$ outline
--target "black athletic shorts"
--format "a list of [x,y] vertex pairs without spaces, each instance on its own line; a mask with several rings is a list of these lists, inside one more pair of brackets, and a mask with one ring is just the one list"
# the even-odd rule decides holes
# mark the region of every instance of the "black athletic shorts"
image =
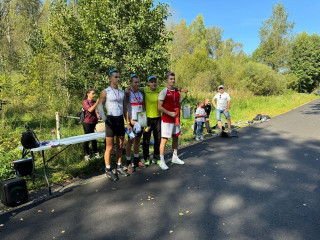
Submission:
[[105,129],[106,137],[123,136],[125,135],[124,123],[124,119],[123,116],[112,116],[108,115],[107,118],[105,126]]

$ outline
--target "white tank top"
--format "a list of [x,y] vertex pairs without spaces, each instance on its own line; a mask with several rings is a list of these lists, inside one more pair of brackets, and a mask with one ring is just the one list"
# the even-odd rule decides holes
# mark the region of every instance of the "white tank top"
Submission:
[[122,116],[123,114],[123,107],[124,91],[123,91],[119,89],[114,89],[110,87],[109,87],[105,89],[105,90],[107,94],[105,105],[107,111],[107,115],[114,116]]
[[143,99],[143,95],[140,91],[134,92],[130,87],[130,96],[128,105],[129,113],[130,118],[134,120],[137,120],[137,114],[138,112],[142,112],[143,110],[144,103]]

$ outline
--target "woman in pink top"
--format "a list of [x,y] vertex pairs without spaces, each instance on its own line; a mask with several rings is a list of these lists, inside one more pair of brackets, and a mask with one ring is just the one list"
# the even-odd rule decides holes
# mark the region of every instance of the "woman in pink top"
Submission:
[[[94,101],[95,93],[96,92],[92,89],[88,89],[85,94],[83,102],[83,108],[85,111],[85,117],[83,123],[84,134],[92,133],[94,132],[96,124],[97,124],[98,120],[100,117],[96,109],[99,102],[99,99],[96,100],[98,101]],[[89,161],[90,157],[89,150],[89,141],[84,143],[84,147],[85,159],[87,161]],[[95,155],[95,157],[100,157],[100,156],[97,150],[97,142],[96,140],[92,140],[92,148]]]

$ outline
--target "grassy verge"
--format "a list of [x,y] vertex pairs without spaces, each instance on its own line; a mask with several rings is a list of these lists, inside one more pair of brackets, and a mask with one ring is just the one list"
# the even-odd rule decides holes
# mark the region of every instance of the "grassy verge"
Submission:
[[[307,94],[289,93],[285,95],[279,96],[259,97],[238,92],[229,92],[232,99],[230,112],[233,123],[240,121],[243,123],[247,120],[251,120],[258,114],[265,114],[273,117],[316,99],[320,97],[312,94]],[[82,144],[76,144],[66,150],[53,159],[48,164],[48,173],[51,183],[59,183],[77,177],[100,171],[104,169],[104,158],[94,159],[89,162],[85,162],[83,158],[83,153]],[[0,181],[15,176],[10,165],[11,161],[21,158],[21,151],[16,149],[20,144],[21,132],[24,130],[22,126],[10,127],[10,124],[4,124],[4,119],[2,118],[0,146]],[[61,132],[63,137],[73,136],[83,134],[82,126],[76,120],[62,120]],[[193,141],[193,132],[191,128],[195,119],[181,119],[182,135],[179,141],[179,145],[186,145]],[[51,128],[55,126],[55,121],[50,119],[45,126],[40,129],[34,128],[40,140],[50,139]],[[212,98],[213,94],[199,94],[195,96],[188,95],[182,102],[188,103],[195,107],[197,101],[206,97]],[[37,178],[36,184],[33,185],[29,180],[29,189],[34,189],[45,185],[43,178]],[[41,157],[36,153],[36,170],[39,174],[43,171],[41,163]],[[215,113],[214,108],[210,118],[210,126],[216,125]],[[105,146],[102,140],[99,140],[98,147],[102,156],[104,152]],[[53,156],[60,149],[54,149],[45,152],[48,157]],[[171,149],[171,141],[169,141],[167,148]]]

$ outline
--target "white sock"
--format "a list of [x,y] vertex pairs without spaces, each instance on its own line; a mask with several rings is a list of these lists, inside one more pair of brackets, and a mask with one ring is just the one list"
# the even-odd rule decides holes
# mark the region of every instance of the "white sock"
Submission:
[[118,161],[117,166],[121,166],[121,162],[119,163]]
[[140,156],[140,154],[134,154],[135,159],[136,158],[139,158]]
[[110,165],[106,165],[106,167],[109,171],[111,167]]
[[164,155],[160,155],[160,161],[163,163],[165,163],[164,159]]
[[126,156],[127,161],[131,161],[131,156]]
[[173,157],[176,158],[178,157],[177,152],[174,151],[173,153]]

